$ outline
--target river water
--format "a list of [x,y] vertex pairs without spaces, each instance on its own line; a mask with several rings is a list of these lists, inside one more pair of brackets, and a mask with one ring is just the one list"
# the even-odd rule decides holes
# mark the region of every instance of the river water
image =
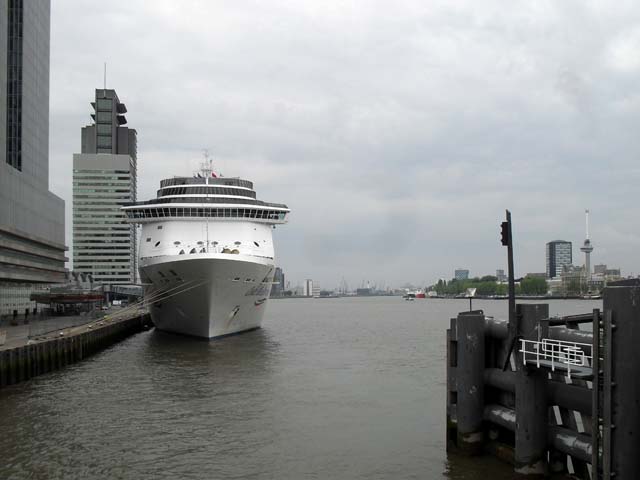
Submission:
[[[451,317],[468,308],[467,300],[418,300],[408,303],[397,297],[270,300],[261,330],[210,342],[194,340],[153,331],[138,334],[82,362],[22,384],[0,390],[0,479],[120,478],[125,479],[429,479],[511,479],[511,468],[489,458],[469,460],[445,454],[445,332]],[[601,306],[601,301],[549,301],[551,314],[585,313]],[[498,317],[506,318],[506,301],[475,301],[473,306]]]

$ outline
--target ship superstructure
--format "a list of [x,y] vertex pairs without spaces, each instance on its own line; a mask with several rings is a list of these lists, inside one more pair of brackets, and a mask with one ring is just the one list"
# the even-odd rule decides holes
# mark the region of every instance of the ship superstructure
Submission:
[[289,210],[285,204],[268,203],[258,200],[252,182],[238,178],[218,177],[209,166],[193,177],[178,177],[162,180],[156,199],[128,204],[123,207],[130,222],[141,224],[139,259],[139,271],[152,319],[158,329],[201,337],[212,338],[260,327],[275,272],[272,230],[275,225],[286,223]]

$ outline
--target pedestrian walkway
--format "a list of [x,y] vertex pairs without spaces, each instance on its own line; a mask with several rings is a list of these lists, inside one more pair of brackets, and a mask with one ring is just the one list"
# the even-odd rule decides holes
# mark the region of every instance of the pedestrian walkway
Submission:
[[0,345],[0,351],[15,348],[29,344],[29,340],[45,335],[52,332],[64,331],[67,329],[82,325],[99,319],[102,315],[110,313],[109,311],[105,312],[96,312],[93,316],[89,313],[84,315],[66,316],[58,316],[41,319],[37,318],[32,318],[28,324],[10,325],[11,324],[0,325],[0,343],[2,342],[3,332],[6,336],[4,343]]

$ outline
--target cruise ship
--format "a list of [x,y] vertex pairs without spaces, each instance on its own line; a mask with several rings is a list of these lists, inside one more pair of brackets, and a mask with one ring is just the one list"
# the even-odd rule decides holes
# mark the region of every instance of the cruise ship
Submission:
[[238,178],[229,178],[216,175],[209,165],[194,177],[176,177],[162,180],[156,198],[152,200],[127,204],[123,206],[129,222],[141,224],[139,256],[139,271],[151,317],[156,327],[161,330],[210,339],[255,329],[260,327],[275,272],[272,231],[276,225],[286,223],[290,211],[286,205],[258,201],[252,182]]

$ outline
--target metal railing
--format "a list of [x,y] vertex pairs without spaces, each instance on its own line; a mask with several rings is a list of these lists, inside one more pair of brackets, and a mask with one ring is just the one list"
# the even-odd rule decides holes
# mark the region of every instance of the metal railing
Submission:
[[541,361],[551,363],[543,366],[549,366],[553,372],[559,367],[567,371],[567,376],[571,378],[572,368],[575,373],[578,367],[590,368],[593,357],[587,353],[587,348],[591,349],[591,344],[586,343],[572,342],[546,338],[539,340],[530,340],[520,339],[520,351],[524,365],[531,361],[535,361],[537,367],[541,368]]

